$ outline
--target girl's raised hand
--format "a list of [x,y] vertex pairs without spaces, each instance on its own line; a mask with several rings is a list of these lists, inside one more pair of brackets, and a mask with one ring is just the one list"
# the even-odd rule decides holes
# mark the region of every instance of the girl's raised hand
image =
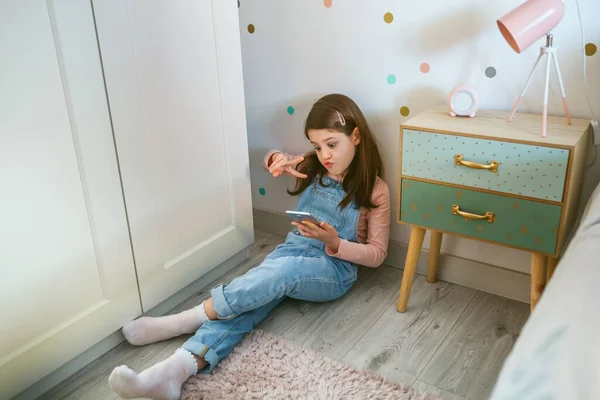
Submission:
[[307,175],[299,172],[295,168],[297,164],[304,160],[304,157],[300,156],[290,161],[287,156],[282,153],[275,153],[272,163],[268,170],[275,177],[279,176],[286,172],[291,175],[300,178],[307,178]]

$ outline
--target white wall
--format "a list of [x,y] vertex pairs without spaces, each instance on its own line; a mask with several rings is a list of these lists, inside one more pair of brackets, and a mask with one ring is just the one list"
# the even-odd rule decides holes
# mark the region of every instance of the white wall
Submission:
[[[468,82],[480,89],[482,108],[510,110],[537,56],[543,39],[520,55],[515,53],[502,38],[496,26],[496,19],[520,4],[522,0],[454,0],[403,1],[393,0],[333,0],[330,7],[326,7],[327,0],[240,0],[240,20],[254,207],[277,212],[294,207],[296,199],[284,191],[294,183],[287,179],[274,179],[261,168],[262,155],[271,147],[299,153],[312,149],[303,134],[303,122],[313,102],[322,95],[332,92],[344,93],[354,99],[362,109],[382,145],[388,181],[393,195],[392,204],[397,204],[397,182],[399,126],[403,121],[430,106],[445,103],[448,92],[459,83]],[[590,117],[582,79],[582,48],[577,11],[573,0],[567,0],[565,17],[554,33],[571,113],[578,117]],[[444,241],[443,252],[528,273],[530,259],[528,253],[463,239],[447,237]],[[580,0],[587,42],[600,46],[600,24],[591,17],[600,15],[600,3],[596,0]],[[544,70],[539,68],[519,111],[542,113]],[[587,57],[590,94],[597,118],[600,118],[600,52]],[[556,80],[553,74],[549,113],[562,115],[562,106]],[[600,178],[599,160],[588,171],[584,196],[588,196],[593,186]],[[392,224],[392,240],[407,242],[411,228]],[[431,67],[429,74],[422,73],[419,66],[426,61]],[[487,67],[494,67],[497,73],[493,78],[486,77]],[[399,111],[402,106],[409,106],[410,114],[405,118]],[[386,23],[383,16],[389,11],[394,21]],[[397,78],[394,84],[388,83],[387,78],[391,73]],[[294,107],[294,115],[288,114],[288,106]],[[254,33],[249,33],[248,24],[254,25]],[[393,219],[397,219],[397,209],[393,208]]]

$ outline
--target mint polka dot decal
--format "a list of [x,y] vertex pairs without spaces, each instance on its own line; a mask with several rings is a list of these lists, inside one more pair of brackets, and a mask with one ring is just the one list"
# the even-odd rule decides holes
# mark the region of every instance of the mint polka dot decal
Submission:
[[390,84],[394,84],[396,83],[396,79],[395,75],[391,74],[390,73],[387,77],[387,82]]
[[266,196],[266,190],[264,188],[260,188],[259,191],[260,195],[264,196],[265,194]]
[[293,115],[295,112],[295,110],[293,106],[288,106],[287,111],[289,115]]
[[486,68],[485,73],[486,77],[491,78],[495,77],[497,72],[495,68],[492,66],[490,66]]

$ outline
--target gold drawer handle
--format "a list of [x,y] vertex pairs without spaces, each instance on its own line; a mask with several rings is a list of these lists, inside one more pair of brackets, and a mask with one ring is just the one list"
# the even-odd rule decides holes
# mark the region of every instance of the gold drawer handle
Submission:
[[452,214],[457,215],[459,215],[465,218],[472,220],[486,220],[490,223],[492,223],[496,220],[494,218],[494,214],[495,213],[487,211],[485,215],[479,215],[461,211],[459,205],[454,204],[453,206],[452,204]]
[[470,168],[479,169],[486,169],[494,173],[496,173],[498,170],[499,163],[493,160],[490,164],[486,165],[474,162],[468,161],[463,160],[463,155],[461,154],[456,154],[455,157],[455,161],[456,165],[463,165]]

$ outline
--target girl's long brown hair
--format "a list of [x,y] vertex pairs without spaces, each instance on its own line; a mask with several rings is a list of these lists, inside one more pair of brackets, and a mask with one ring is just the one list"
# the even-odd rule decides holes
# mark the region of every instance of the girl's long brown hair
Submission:
[[[306,120],[304,132],[306,137],[310,139],[308,133],[310,129],[326,129],[342,133],[350,136],[354,129],[358,127],[360,141],[357,146],[354,158],[347,170],[342,183],[346,195],[342,200],[339,205],[343,210],[353,199],[357,207],[376,208],[377,206],[370,201],[377,176],[383,179],[384,175],[384,169],[377,142],[371,131],[363,114],[355,102],[346,96],[339,94],[329,94],[318,100],[313,106]],[[318,177],[323,185],[322,176],[326,175],[326,168],[320,163],[315,151],[305,154],[303,161],[297,165],[297,170],[307,175],[309,178],[297,178],[295,189],[287,192],[291,195],[297,195],[301,193]],[[346,123],[343,125],[338,112]]]

